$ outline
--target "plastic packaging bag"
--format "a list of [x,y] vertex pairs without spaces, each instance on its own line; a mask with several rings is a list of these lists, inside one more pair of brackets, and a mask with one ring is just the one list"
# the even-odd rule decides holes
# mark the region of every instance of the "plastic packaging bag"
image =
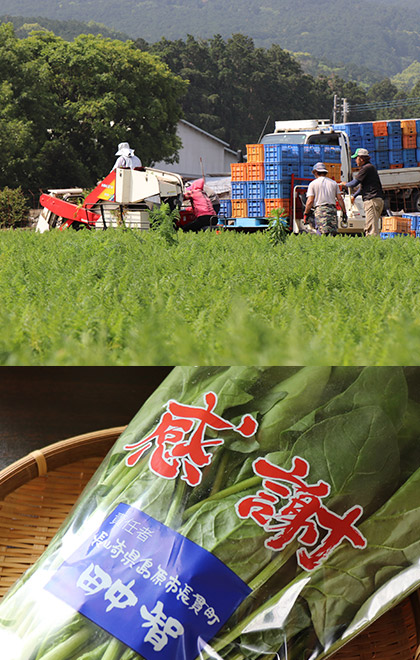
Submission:
[[0,644],[2,660],[171,660],[220,659],[227,660],[322,659],[335,651],[420,585],[420,369],[373,367],[279,367],[275,368],[231,367],[188,368],[176,367],[144,405],[107,456],[67,520],[37,563],[21,578],[0,603]]

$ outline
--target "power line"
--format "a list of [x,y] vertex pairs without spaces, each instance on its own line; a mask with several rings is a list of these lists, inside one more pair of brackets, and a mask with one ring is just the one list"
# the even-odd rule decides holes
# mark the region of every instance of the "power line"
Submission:
[[420,97],[416,97],[414,98],[397,100],[389,101],[377,102],[361,104],[349,105],[349,109],[354,112],[362,111],[367,110],[372,110],[390,108],[400,107],[405,106],[416,105],[420,104]]

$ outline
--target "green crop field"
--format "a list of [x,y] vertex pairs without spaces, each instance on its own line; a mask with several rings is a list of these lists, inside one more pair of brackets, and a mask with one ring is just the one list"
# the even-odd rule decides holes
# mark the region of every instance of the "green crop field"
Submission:
[[57,232],[42,235],[20,230],[0,232],[0,364],[5,365],[49,365],[304,364],[366,365],[418,364],[420,353],[420,240],[403,238],[384,241],[378,238],[291,236],[282,244],[273,247],[266,234],[204,233],[196,235],[180,234],[178,242],[172,246],[154,232]]

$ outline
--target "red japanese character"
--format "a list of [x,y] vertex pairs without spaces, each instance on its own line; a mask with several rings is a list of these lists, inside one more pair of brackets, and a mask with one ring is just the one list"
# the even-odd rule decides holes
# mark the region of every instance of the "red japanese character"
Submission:
[[[330,486],[321,480],[315,485],[308,484],[302,479],[309,474],[309,463],[300,457],[294,457],[291,470],[287,471],[273,464],[266,459],[257,459],[253,464],[254,472],[263,478],[263,490],[254,495],[243,498],[237,503],[236,508],[239,517],[244,518],[251,517],[270,534],[274,533],[265,543],[266,547],[278,551],[282,550],[296,538],[304,545],[312,546],[318,542],[320,536],[318,526],[327,531],[319,546],[311,554],[305,549],[300,549],[297,553],[298,564],[306,570],[313,570],[345,539],[349,540],[353,547],[366,548],[366,540],[354,525],[364,512],[361,506],[355,506],[346,512],[342,518],[323,505],[322,498],[330,493]],[[290,499],[277,513],[274,505],[279,501],[279,497]],[[286,487],[280,480],[291,485]]]
[[223,444],[223,439],[217,438],[205,438],[206,427],[219,431],[232,429],[247,437],[254,435],[258,423],[249,414],[243,417],[238,427],[213,412],[217,402],[217,396],[214,392],[210,392],[205,395],[206,407],[193,406],[179,403],[174,400],[170,400],[167,405],[168,411],[163,414],[156,428],[147,436],[137,443],[126,445],[123,449],[135,451],[126,459],[127,465],[133,466],[152,445],[154,440],[156,446],[152,453],[149,464],[152,471],[165,478],[172,479],[178,476],[182,465],[183,471],[182,479],[192,486],[198,485],[203,477],[200,468],[209,465],[213,455],[206,450],[210,447],[214,447]]

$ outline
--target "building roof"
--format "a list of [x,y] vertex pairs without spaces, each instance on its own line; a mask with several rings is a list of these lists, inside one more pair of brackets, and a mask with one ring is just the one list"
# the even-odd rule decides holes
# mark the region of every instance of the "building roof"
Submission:
[[193,124],[181,118],[180,123],[184,124],[189,127],[198,132],[215,141],[216,141],[221,144],[225,147],[227,151],[231,152],[232,154],[236,154],[237,152],[231,149],[228,143],[207,132]]

